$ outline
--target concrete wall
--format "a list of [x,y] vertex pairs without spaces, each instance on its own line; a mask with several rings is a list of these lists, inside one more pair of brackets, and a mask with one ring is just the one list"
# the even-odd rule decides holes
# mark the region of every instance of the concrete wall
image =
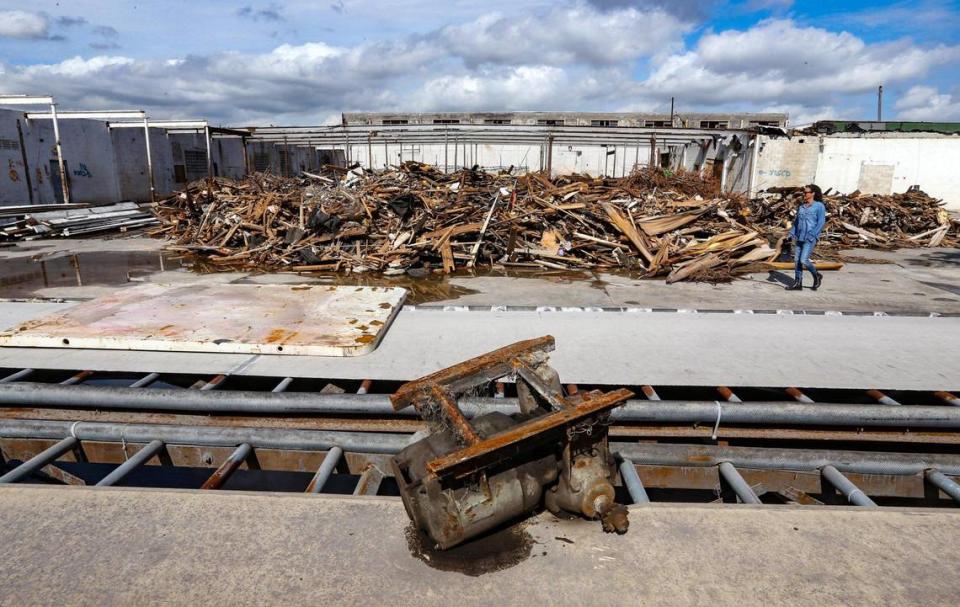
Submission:
[[[63,152],[72,202],[115,202],[123,200],[145,201],[150,199],[149,180],[144,131],[139,128],[121,128],[109,129],[105,121],[65,119],[59,122]],[[0,110],[0,190],[0,205],[52,204],[62,202],[62,196],[52,120],[27,120],[24,113],[11,110]],[[171,143],[164,129],[152,128],[151,133],[151,149],[157,193],[160,197],[173,193],[178,185],[174,179],[174,162]],[[239,141],[233,145],[233,155],[242,161],[242,146]],[[23,137],[22,152],[17,126],[19,122]]]
[[[149,180],[144,131],[140,128],[116,128],[111,130],[113,151],[121,200],[144,201],[150,200]],[[171,145],[165,129],[150,128],[151,161],[153,165],[154,181],[158,198],[168,196],[174,192],[177,185],[174,180],[173,159]]]
[[817,169],[820,158],[820,138],[816,136],[796,136],[792,138],[781,137],[777,138],[761,136],[755,173],[754,192],[761,191],[771,187],[789,187],[800,186],[815,182],[817,175]]
[[[413,160],[453,171],[461,167],[477,165],[486,170],[498,170],[513,167],[516,172],[537,171],[546,169],[545,146],[540,144],[509,145],[505,144],[460,144],[455,146],[452,142],[446,146],[442,144],[373,144],[369,146],[362,144],[350,146],[350,159],[366,168],[381,169],[388,165],[397,166],[400,162]],[[595,176],[605,175],[618,177],[631,172],[638,159],[641,166],[649,163],[650,151],[649,145],[634,146],[612,145],[608,146],[555,144],[553,149],[552,168],[553,174],[583,173]]]
[[915,185],[933,197],[943,199],[949,209],[960,210],[960,137],[925,133],[888,133],[844,134],[810,136],[796,135],[791,138],[762,136],[755,171],[754,192],[771,187],[790,186],[795,187],[814,182],[825,190],[829,188],[844,193],[856,191],[881,194],[900,193]]
[[[169,133],[175,173],[180,176],[179,185],[192,181],[206,178],[208,174],[207,165],[207,146],[204,133]],[[212,138],[210,152],[212,163],[213,175],[232,178],[241,178],[245,173],[242,141],[238,138]]]
[[[321,154],[315,147],[277,144],[270,142],[249,142],[246,149],[250,171],[257,171],[268,172],[278,175],[296,176],[302,171],[314,172],[319,171],[321,163],[320,159]],[[327,150],[327,158],[338,157],[342,162],[344,150]],[[284,154],[289,154],[289,167],[285,166],[282,158]],[[353,153],[358,153],[356,146]]]
[[[15,111],[0,110],[0,205],[30,204],[31,196],[36,200],[40,195],[39,190],[45,185],[39,180],[43,178],[42,169],[38,175],[34,173],[34,168],[38,166],[36,162],[30,162],[38,153],[37,145],[26,149],[26,142],[35,140],[23,114]],[[21,145],[18,123],[23,134],[24,144]],[[24,164],[24,151],[27,151],[27,162]]]

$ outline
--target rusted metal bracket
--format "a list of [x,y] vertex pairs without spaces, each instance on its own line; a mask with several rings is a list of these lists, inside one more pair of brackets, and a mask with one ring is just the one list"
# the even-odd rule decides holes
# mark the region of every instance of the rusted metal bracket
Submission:
[[[462,479],[539,445],[566,438],[580,426],[587,427],[600,421],[611,410],[633,396],[629,390],[621,389],[610,392],[580,392],[570,397],[565,396],[556,372],[546,364],[548,352],[555,348],[555,340],[551,335],[519,342],[458,364],[402,386],[391,398],[394,409],[399,410],[413,404],[424,419],[452,431],[463,448],[426,462],[426,471],[437,479]],[[459,409],[456,400],[461,393],[506,376],[515,376],[522,412],[530,414],[541,408],[536,417],[483,439]]]

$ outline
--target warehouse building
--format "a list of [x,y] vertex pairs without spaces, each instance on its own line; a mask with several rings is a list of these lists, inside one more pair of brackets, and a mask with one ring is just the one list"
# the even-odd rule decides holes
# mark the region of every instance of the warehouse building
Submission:
[[489,170],[547,171],[553,175],[573,173],[617,177],[627,175],[637,166],[652,165],[716,176],[724,190],[753,194],[770,187],[793,187],[813,182],[837,192],[899,193],[915,186],[946,202],[949,209],[960,210],[960,174],[952,168],[960,162],[960,124],[822,121],[802,131],[787,131],[787,114],[713,113],[680,113],[671,114],[559,112],[385,113],[344,113],[339,126],[301,127],[212,127],[204,121],[148,121],[117,121],[89,118],[90,112],[60,112],[59,119],[61,169],[51,116],[17,109],[0,109],[0,161],[6,169],[0,177],[0,206],[77,202],[143,201],[169,195],[190,181],[217,176],[236,178],[257,170],[291,177],[327,164],[379,169],[409,161],[428,163],[450,171],[476,166]]

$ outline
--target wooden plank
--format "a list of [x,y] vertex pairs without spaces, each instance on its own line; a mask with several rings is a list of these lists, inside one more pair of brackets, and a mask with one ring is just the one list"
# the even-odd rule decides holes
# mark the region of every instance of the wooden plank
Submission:
[[648,264],[652,262],[654,258],[647,246],[644,238],[637,230],[630,221],[621,215],[611,203],[601,203],[602,207],[617,229],[626,236],[646,260]]

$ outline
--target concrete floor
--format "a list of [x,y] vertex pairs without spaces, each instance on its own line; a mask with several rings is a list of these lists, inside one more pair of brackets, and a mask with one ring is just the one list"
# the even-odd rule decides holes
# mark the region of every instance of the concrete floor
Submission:
[[[786,292],[765,273],[722,285],[642,281],[619,276],[525,278],[496,276],[384,281],[415,290],[408,299],[421,302],[402,310],[375,353],[344,360],[340,358],[20,348],[0,348],[0,367],[66,368],[102,371],[231,374],[388,380],[409,380],[520,339],[551,334],[558,339],[553,361],[565,382],[620,385],[795,386],[799,387],[958,390],[960,383],[960,250],[911,250],[892,252],[853,251],[858,255],[889,259],[893,264],[852,264],[828,276],[825,291]],[[6,281],[2,295],[13,292],[19,297],[62,297],[74,302],[145,281],[172,283],[221,281],[268,283],[330,280],[286,274],[254,275],[238,272],[201,275],[180,269],[157,251],[161,241],[143,239],[62,241],[25,244],[0,250],[0,270]],[[0,301],[0,329],[61,308],[50,300],[8,301]],[[643,309],[798,311],[814,315],[652,312]],[[836,311],[870,314],[862,316],[823,314]],[[536,307],[580,308],[547,312]],[[26,253],[42,255],[43,267]],[[874,318],[876,310],[894,315]]]
[[630,532],[622,536],[603,534],[595,522],[558,520],[546,513],[465,552],[417,557],[408,542],[409,523],[399,499],[103,488],[6,486],[0,489],[0,571],[0,605],[55,604],[99,604],[253,605],[278,604],[427,606],[432,605],[703,605],[713,607],[753,605],[957,605],[960,593],[953,581],[960,562],[955,548],[960,539],[960,511],[953,509],[687,505],[652,505],[630,508]]
[[[346,358],[306,356],[258,355],[0,347],[0,368],[56,368],[140,372],[225,374],[387,380],[410,380],[519,340],[549,334],[556,337],[557,349],[550,358],[564,382],[613,385],[796,386],[803,388],[875,388],[883,390],[957,390],[960,386],[960,318],[825,316],[762,314],[697,314],[654,312],[642,313],[587,311],[457,311],[402,309],[375,351],[368,355]],[[0,327],[8,326],[6,310],[20,311],[23,305],[59,307],[64,304],[0,303]]]
[[[357,276],[336,279],[341,281],[408,287],[414,291],[408,301],[419,305],[498,306],[528,306],[635,307],[639,308],[793,310],[863,312],[960,314],[960,249],[909,249],[890,252],[854,250],[851,255],[890,262],[881,264],[849,263],[840,271],[827,273],[824,286],[820,291],[785,292],[782,287],[790,272],[776,272],[748,275],[727,284],[683,283],[667,285],[661,280],[639,280],[616,274],[559,274],[547,272],[534,277],[497,275],[440,277],[422,279]],[[0,298],[89,299],[140,281],[171,283],[200,281],[272,283],[329,282],[329,277],[233,272],[199,275],[179,267],[181,262],[161,253],[163,241],[143,237],[105,240],[54,240],[34,241],[0,249]]]

